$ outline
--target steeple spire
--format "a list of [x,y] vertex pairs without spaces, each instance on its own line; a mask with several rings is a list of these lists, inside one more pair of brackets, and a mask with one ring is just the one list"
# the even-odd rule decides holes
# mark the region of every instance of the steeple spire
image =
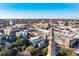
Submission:
[[48,54],[46,55],[51,56],[55,56],[55,43],[54,34],[54,30],[52,26],[49,30],[50,34],[50,36],[48,48]]

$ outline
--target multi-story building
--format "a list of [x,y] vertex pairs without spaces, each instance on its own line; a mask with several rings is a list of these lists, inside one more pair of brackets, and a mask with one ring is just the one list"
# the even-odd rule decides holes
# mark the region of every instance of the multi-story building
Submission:
[[61,29],[58,31],[54,31],[55,37],[55,42],[60,46],[64,47],[65,48],[69,48],[75,44],[79,39],[78,29],[76,28],[69,27],[65,27],[65,29],[64,27],[62,31]]

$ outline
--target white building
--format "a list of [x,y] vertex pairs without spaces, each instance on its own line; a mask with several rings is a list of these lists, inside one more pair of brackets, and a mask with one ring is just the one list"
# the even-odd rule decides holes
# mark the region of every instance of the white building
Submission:
[[13,23],[11,19],[9,23],[10,23],[11,26]]
[[19,31],[21,32],[16,32],[16,37],[20,37],[27,38],[28,34],[26,31]]
[[3,29],[4,33],[8,35],[9,35],[12,29],[12,27],[7,27]]
[[44,47],[45,45],[45,40],[42,38],[38,36],[34,37],[32,37],[28,40],[31,42],[33,46]]

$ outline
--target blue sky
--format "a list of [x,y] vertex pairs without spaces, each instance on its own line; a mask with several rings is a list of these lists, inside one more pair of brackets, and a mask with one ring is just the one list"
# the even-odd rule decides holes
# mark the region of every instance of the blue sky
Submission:
[[79,18],[79,4],[77,3],[1,3],[0,6],[0,18]]

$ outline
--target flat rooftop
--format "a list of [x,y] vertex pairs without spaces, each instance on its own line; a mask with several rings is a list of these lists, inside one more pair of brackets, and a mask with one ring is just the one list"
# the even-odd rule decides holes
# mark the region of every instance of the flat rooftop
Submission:
[[69,26],[65,27],[64,25],[63,29],[59,28],[58,27],[58,32],[56,27],[56,31],[54,31],[54,35],[57,36],[59,36],[63,38],[78,38],[79,36],[79,29],[77,28],[72,28],[71,26],[67,27]]

